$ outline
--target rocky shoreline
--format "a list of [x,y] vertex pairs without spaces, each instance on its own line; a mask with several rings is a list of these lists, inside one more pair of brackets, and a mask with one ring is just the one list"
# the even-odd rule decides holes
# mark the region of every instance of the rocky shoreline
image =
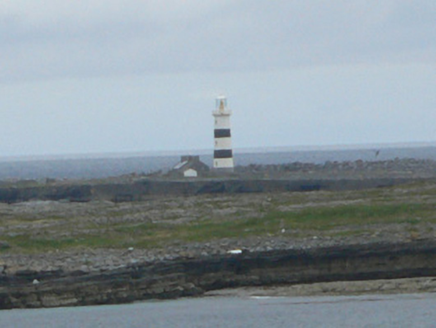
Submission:
[[[436,274],[436,227],[435,206],[436,184],[433,178],[385,185],[377,183],[372,189],[357,180],[352,180],[359,188],[348,188],[343,180],[330,180],[337,188],[300,192],[279,190],[259,192],[223,192],[194,195],[165,195],[149,195],[140,188],[143,198],[127,202],[109,201],[114,194],[123,192],[123,184],[109,196],[85,202],[72,201],[65,198],[56,201],[36,199],[24,202],[0,202],[0,309],[30,308],[125,303],[144,300],[208,295],[230,288],[256,287],[258,292],[274,287],[276,294],[305,290],[311,294],[317,291],[345,293],[352,289],[350,281],[364,281],[361,290],[397,290],[432,291]],[[379,280],[405,279],[423,279],[403,285]],[[247,186],[256,189],[259,185],[257,180],[246,180]],[[197,187],[186,180],[183,186]],[[222,182],[226,187],[238,185]],[[215,187],[221,185],[208,181]]]
[[335,296],[375,295],[384,294],[405,294],[432,293],[436,293],[436,277],[419,277],[415,278],[381,279],[372,280],[350,281],[320,282],[308,284],[283,285],[277,286],[243,287],[210,291],[205,293],[205,297],[227,297],[250,298],[289,297]]
[[[93,305],[125,303],[150,299],[164,299],[191,296],[201,296],[208,292],[237,287],[260,286],[294,285],[330,282],[408,278],[415,277],[436,277],[436,243],[433,239],[419,241],[391,243],[373,243],[324,247],[313,247],[251,252],[247,250],[233,254],[209,255],[193,257],[179,257],[174,259],[132,263],[123,267],[95,272],[54,270],[50,271],[23,270],[17,271],[12,274],[4,273],[0,276],[0,309]],[[432,278],[427,278],[429,288],[434,285]]]

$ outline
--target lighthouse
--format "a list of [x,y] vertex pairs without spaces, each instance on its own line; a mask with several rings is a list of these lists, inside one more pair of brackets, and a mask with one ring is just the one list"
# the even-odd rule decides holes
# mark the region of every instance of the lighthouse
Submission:
[[212,113],[214,117],[214,154],[213,165],[214,169],[218,170],[223,171],[233,172],[234,168],[233,154],[232,150],[231,141],[231,134],[230,117],[232,113],[227,107],[227,100],[225,96],[221,96],[216,99],[216,109]]

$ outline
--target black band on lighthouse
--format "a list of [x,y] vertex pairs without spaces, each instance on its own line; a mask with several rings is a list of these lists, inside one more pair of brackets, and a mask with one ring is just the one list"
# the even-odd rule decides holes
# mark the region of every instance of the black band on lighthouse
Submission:
[[231,133],[230,129],[215,129],[214,132],[214,137],[216,138],[220,138],[231,137]]
[[232,150],[227,150],[227,149],[225,150],[215,150],[214,153],[214,158],[216,159],[227,158],[231,158],[233,157],[232,152]]

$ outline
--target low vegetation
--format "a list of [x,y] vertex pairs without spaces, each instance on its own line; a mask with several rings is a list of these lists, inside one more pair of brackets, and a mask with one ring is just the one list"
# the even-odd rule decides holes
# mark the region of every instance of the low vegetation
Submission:
[[436,226],[436,183],[429,182],[382,189],[358,191],[261,194],[218,195],[170,198],[162,197],[141,202],[123,203],[99,202],[80,203],[44,202],[40,201],[9,205],[0,204],[0,252],[44,252],[77,248],[152,248],[229,238],[273,237],[278,236],[286,238],[351,238],[355,236],[370,236],[380,234],[409,234],[411,239],[433,237]]

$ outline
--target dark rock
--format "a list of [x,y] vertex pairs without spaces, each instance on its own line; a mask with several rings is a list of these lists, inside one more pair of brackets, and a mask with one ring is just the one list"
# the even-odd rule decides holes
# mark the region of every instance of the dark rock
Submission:
[[[257,252],[243,252],[237,255],[228,254],[166,260],[150,263],[137,263],[121,268],[93,273],[77,272],[66,273],[62,271],[38,272],[27,270],[0,279],[0,308],[25,308],[124,303],[148,299],[164,299],[200,295],[206,291],[231,287],[326,282],[331,281],[364,280],[432,276],[436,275],[436,241],[420,241],[416,242],[389,244],[380,243],[299,249],[277,250]],[[36,278],[40,284],[31,284]]]

